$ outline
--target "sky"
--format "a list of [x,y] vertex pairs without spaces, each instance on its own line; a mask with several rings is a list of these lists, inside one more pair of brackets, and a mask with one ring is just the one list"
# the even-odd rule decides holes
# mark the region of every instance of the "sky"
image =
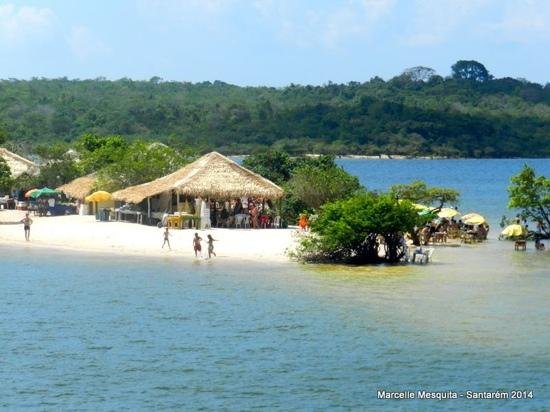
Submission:
[[550,81],[550,0],[93,0],[0,1],[0,78],[28,79],[32,77],[67,78],[149,79],[154,76],[167,80],[198,82],[219,80],[238,85],[262,85],[279,87],[291,84],[314,84],[364,82],[375,76],[390,79],[407,68],[421,65],[433,68],[442,76],[450,75],[451,65],[458,60],[478,60],[496,77],[523,78],[544,84]]

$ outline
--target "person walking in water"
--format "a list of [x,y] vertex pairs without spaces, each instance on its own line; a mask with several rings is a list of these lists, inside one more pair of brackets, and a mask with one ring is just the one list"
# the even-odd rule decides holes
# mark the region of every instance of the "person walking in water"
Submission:
[[24,218],[19,222],[23,223],[24,226],[25,240],[28,241],[30,240],[30,226],[32,225],[33,221],[29,216],[29,213],[26,213],[25,218]]
[[[195,235],[193,239],[193,248],[195,253],[195,257],[198,257],[198,253],[201,252],[202,246],[201,248],[201,243],[202,239],[203,238],[199,237],[198,233],[195,233]],[[202,257],[202,252],[201,255]]]
[[163,244],[162,247],[163,249],[166,243],[167,244],[169,248],[170,251],[171,249],[171,248],[169,240],[170,235],[168,226],[167,228],[166,226],[164,233],[163,232],[164,238]]
[[214,251],[214,246],[213,242],[217,240],[213,238],[210,234],[207,235],[208,241],[207,239],[208,247],[208,258],[211,258],[211,254],[212,255],[216,256],[216,253]]

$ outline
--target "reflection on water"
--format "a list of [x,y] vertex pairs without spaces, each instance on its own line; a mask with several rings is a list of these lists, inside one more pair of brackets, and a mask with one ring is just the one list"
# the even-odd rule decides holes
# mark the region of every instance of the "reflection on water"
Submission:
[[[492,241],[485,244],[436,250],[433,265],[415,266],[340,267],[290,264],[266,266],[249,264],[245,267],[220,260],[192,265],[174,260],[144,260],[113,257],[108,259],[32,251],[24,255],[12,250],[3,250],[1,280],[3,297],[0,303],[1,369],[0,406],[6,408],[169,409],[230,409],[275,408],[283,409],[380,408],[506,409],[510,408],[542,410],[548,401],[549,281],[550,253],[514,252],[512,243]],[[410,390],[509,390],[533,388],[536,397],[527,404],[522,401],[490,401],[471,403],[464,401],[409,401],[398,403],[376,400],[376,389]]]

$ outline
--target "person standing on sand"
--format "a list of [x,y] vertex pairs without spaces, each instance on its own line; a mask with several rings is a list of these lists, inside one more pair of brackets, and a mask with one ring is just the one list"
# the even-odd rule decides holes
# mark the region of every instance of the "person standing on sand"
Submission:
[[[195,257],[198,257],[198,252],[201,252],[202,247],[201,246],[202,237],[201,239],[196,231],[194,238],[193,239],[193,248],[195,253]],[[202,257],[202,252],[201,255]]]
[[171,250],[171,248],[169,240],[170,235],[168,226],[167,228],[166,226],[164,233],[163,232],[164,238],[164,239],[163,243],[162,248],[164,248],[165,244],[168,244],[169,250]]
[[23,223],[26,242],[30,240],[30,226],[32,225],[33,221],[29,216],[29,213],[26,213],[25,218],[24,218],[19,222],[22,223]]
[[213,242],[218,240],[212,238],[214,237],[209,234],[207,235],[208,241],[207,239],[208,247],[208,258],[211,258],[211,255],[217,256],[215,252],[214,251],[214,246]]

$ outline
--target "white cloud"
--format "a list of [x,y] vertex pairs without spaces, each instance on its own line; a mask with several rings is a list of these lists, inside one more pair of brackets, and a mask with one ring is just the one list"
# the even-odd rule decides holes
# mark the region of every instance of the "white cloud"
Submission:
[[497,23],[489,25],[489,31],[507,41],[525,42],[538,41],[541,37],[546,38],[550,37],[550,2],[546,0],[527,0],[519,1],[515,0],[507,3],[501,19]]
[[0,6],[0,43],[4,45],[14,47],[20,45],[30,38],[40,36],[50,31],[53,26],[55,18],[54,14],[50,9],[26,6],[18,7],[12,4],[4,4]]
[[72,53],[80,60],[87,60],[108,55],[112,50],[104,44],[87,26],[76,26],[71,28],[71,32],[66,39]]
[[376,24],[392,10],[395,0],[348,0],[335,6],[324,8],[302,8],[303,3],[286,0],[258,0],[251,3],[266,24],[271,25],[283,40],[302,47],[321,46],[332,48],[339,46],[343,41],[352,37],[360,37],[368,35]]
[[[445,42],[449,37],[467,21],[470,21],[481,9],[489,4],[491,0],[416,0],[415,7],[415,14],[412,28],[403,39],[403,43],[413,46],[418,46],[433,45]],[[469,22],[468,32],[472,30],[472,26]]]

